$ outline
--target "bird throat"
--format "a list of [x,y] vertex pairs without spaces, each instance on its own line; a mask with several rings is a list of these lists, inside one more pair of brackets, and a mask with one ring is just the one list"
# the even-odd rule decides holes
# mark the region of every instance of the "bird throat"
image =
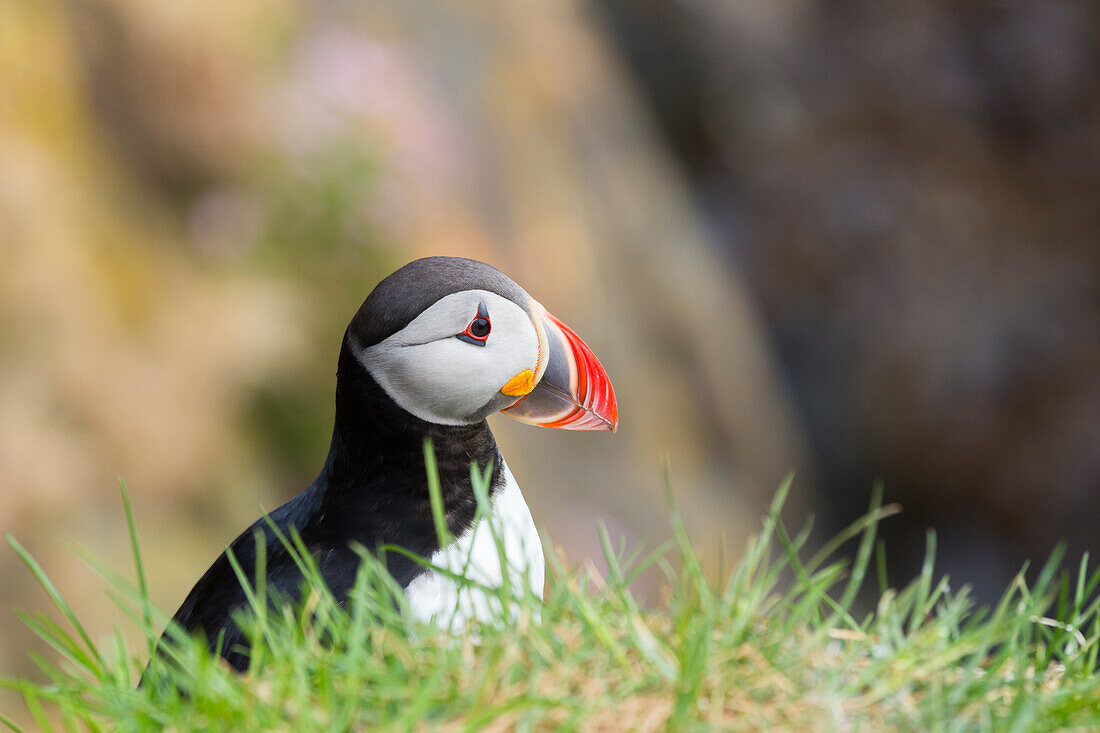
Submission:
[[[452,536],[459,537],[472,526],[477,507],[471,480],[471,462],[482,472],[491,464],[490,497],[503,487],[502,458],[486,421],[456,426],[436,424],[419,419],[398,406],[356,359],[345,338],[338,365],[335,424],[328,459],[313,488],[317,491],[327,526],[336,521],[343,527],[327,527],[331,530],[344,531],[368,547],[395,543],[426,558],[440,548],[431,512],[424,458],[424,442],[430,439],[435,455],[447,525]],[[405,585],[405,570],[398,561],[399,567],[390,567],[398,581]]]

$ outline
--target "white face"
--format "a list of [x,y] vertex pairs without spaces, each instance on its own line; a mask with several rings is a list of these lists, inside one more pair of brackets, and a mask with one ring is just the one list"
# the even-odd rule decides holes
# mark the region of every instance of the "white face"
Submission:
[[[399,406],[419,418],[429,422],[452,425],[476,423],[490,413],[514,404],[521,397],[504,395],[500,389],[524,370],[529,370],[541,377],[539,335],[534,321],[521,307],[497,294],[481,290],[469,290],[445,296],[421,313],[404,328],[382,341],[365,349],[355,348],[356,357],[368,372]],[[483,342],[474,343],[458,338],[478,315],[480,303],[487,311],[491,329]]]

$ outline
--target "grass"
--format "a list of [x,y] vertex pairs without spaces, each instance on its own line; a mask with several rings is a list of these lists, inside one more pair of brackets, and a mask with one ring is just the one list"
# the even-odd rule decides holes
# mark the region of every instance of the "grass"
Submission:
[[[402,613],[403,595],[378,561],[368,553],[348,607],[338,606],[303,555],[310,587],[302,605],[271,610],[263,602],[263,586],[253,588],[254,611],[241,616],[253,645],[253,668],[240,676],[212,657],[203,644],[170,628],[172,640],[150,663],[146,685],[136,687],[167,617],[148,601],[136,531],[123,488],[137,572],[136,584],[97,564],[126,620],[144,629],[147,644],[128,650],[120,632],[97,645],[41,568],[12,537],[9,541],[56,605],[62,621],[42,615],[23,619],[55,652],[53,661],[37,659],[46,682],[7,678],[0,685],[21,693],[33,723],[43,730],[358,730],[373,729],[790,730],[1046,731],[1100,729],[1098,572],[1089,570],[1087,556],[1073,572],[1061,570],[1057,553],[1028,584],[1022,571],[993,608],[976,609],[965,588],[955,591],[933,572],[933,535],[921,575],[903,588],[888,588],[875,528],[895,507],[882,507],[878,491],[867,515],[815,554],[807,551],[808,528],[792,536],[777,518],[790,482],[781,486],[758,534],[748,542],[742,558],[719,585],[707,580],[669,495],[672,541],[652,553],[627,553],[601,531],[609,573],[569,568],[552,555],[545,602],[498,591],[503,620],[451,636],[413,623]],[[630,593],[631,581],[650,566],[665,574],[668,591],[660,608],[644,609]],[[861,613],[858,598],[875,595],[873,611]],[[877,595],[862,587],[878,578]],[[855,543],[851,561],[839,552]]]

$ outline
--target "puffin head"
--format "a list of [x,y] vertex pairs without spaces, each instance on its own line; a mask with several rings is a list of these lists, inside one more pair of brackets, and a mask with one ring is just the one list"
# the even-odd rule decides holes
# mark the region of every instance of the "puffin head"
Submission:
[[348,327],[347,343],[358,362],[399,407],[423,421],[447,425],[473,424],[498,411],[528,424],[574,430],[616,430],[618,421],[615,393],[604,369],[589,347],[571,330],[510,279],[491,266],[468,258],[430,257],[411,262],[384,279],[370,293]]

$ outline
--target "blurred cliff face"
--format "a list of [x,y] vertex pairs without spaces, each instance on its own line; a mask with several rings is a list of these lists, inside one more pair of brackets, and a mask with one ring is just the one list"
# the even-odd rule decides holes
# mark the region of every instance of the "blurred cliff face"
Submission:
[[604,2],[611,29],[630,59],[666,135],[682,160],[732,262],[742,271],[763,309],[813,442],[829,502],[843,519],[861,510],[871,480],[884,478],[887,495],[907,508],[902,520],[887,524],[887,542],[911,573],[923,550],[924,526],[938,529],[942,564],[959,580],[977,583],[983,598],[997,592],[1025,559],[1044,557],[1062,537],[1078,552],[1100,545],[1100,174],[1100,6],[1086,0],[1035,3],[713,2]]

